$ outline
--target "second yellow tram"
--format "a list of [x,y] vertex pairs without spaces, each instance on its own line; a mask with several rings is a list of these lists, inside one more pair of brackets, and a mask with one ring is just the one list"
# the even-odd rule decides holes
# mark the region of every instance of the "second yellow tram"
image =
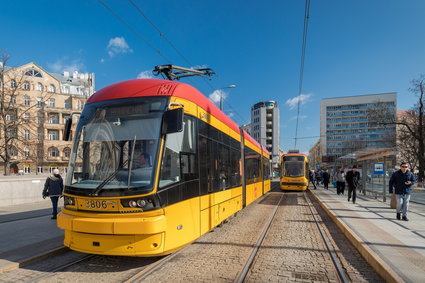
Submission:
[[304,154],[300,153],[297,151],[289,151],[288,153],[283,155],[281,163],[282,173],[280,181],[280,188],[283,190],[306,190],[308,186],[309,182],[308,161],[308,157]]

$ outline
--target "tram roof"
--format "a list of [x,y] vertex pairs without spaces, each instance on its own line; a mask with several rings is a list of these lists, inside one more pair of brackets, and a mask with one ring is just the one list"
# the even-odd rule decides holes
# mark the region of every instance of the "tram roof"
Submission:
[[[102,101],[127,98],[149,96],[173,96],[183,98],[196,104],[231,128],[233,130],[238,133],[240,132],[238,125],[234,122],[226,115],[213,103],[195,88],[187,84],[179,82],[159,79],[135,79],[116,83],[101,89],[93,94],[87,101],[87,103],[92,103]],[[257,147],[262,148],[263,152],[270,155],[268,151],[249,135],[244,130],[244,137]]]

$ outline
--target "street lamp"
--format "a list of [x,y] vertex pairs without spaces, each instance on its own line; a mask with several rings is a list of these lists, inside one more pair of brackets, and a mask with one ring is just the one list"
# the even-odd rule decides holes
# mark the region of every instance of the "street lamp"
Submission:
[[[223,95],[222,90],[220,93],[220,110],[224,109],[223,108],[222,105],[223,107]],[[236,88],[236,85],[231,85],[224,87],[217,90],[221,90],[228,88]]]

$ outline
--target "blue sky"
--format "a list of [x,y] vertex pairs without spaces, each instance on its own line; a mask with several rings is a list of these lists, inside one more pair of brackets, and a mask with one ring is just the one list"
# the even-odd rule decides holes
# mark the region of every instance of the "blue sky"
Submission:
[[[96,73],[96,90],[119,81],[145,76],[157,65],[171,63],[182,66],[208,66],[218,74],[207,83],[199,77],[182,81],[193,85],[209,97],[215,90],[233,84],[238,87],[225,90],[224,110],[238,124],[248,123],[250,119],[250,107],[259,101],[274,100],[278,102],[281,115],[281,146],[286,150],[294,147],[296,107],[292,104],[297,100],[305,0],[246,1],[167,0],[133,1],[178,50],[184,58],[174,50],[128,1],[102,0],[138,32],[138,36],[116,18],[98,1],[91,0],[61,1],[24,1],[2,1],[0,13],[3,25],[0,41],[0,49],[11,55],[10,66],[17,66],[33,61],[51,72],[74,71]],[[298,148],[305,153],[317,140],[320,133],[319,124],[319,106],[322,98],[393,92],[398,92],[398,108],[407,109],[413,106],[415,98],[408,90],[411,80],[425,73],[425,0],[311,0],[304,78],[298,135]],[[151,48],[141,37],[148,41],[156,49]],[[155,51],[160,50],[162,57]]]

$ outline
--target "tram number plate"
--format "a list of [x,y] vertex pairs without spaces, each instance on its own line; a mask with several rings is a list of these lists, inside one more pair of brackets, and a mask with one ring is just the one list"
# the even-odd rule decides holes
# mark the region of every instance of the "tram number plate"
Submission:
[[120,202],[116,200],[112,200],[92,199],[77,199],[78,209],[83,210],[104,211],[118,211],[119,209],[118,202]]
[[85,207],[88,209],[107,209],[108,207],[108,202],[104,200],[85,200]]

